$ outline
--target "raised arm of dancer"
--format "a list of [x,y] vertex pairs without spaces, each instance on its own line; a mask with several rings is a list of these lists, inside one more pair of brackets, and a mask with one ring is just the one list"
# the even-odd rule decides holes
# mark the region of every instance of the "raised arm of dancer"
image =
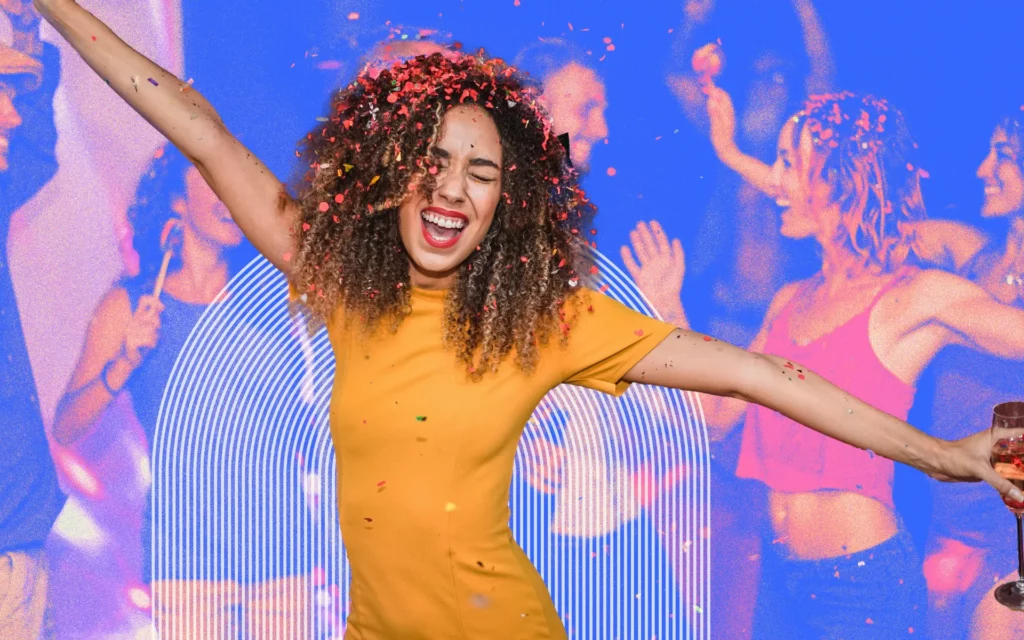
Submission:
[[103,23],[72,0],[35,0],[35,6],[80,55],[85,62],[122,98],[191,160],[232,215],[236,223],[253,245],[272,263],[287,274],[292,244],[291,227],[296,217],[296,206],[272,172],[228,131],[215,110],[198,92],[127,45]]
[[734,108],[729,93],[715,86],[711,85],[704,88],[707,98],[707,108],[710,121],[710,135],[712,144],[717,156],[726,166],[740,174],[750,184],[770,197],[777,197],[772,174],[772,167],[754,157],[747,155],[740,150],[735,141],[736,117]]
[[831,90],[835,75],[835,66],[826,34],[815,6],[813,0],[792,0],[793,6],[801,25],[805,48],[810,62],[810,69],[805,84],[808,95],[825,93]]
[[[685,257],[679,239],[672,239],[671,243],[659,223],[652,221],[649,225],[641,221],[630,234],[632,250],[624,245],[620,250],[624,263],[640,289],[665,321],[686,330],[691,329],[680,297],[685,274]],[[713,441],[723,439],[740,423],[746,411],[748,402],[740,398],[718,395],[703,395],[700,403]],[[770,306],[762,327],[749,346],[749,350],[759,351],[764,347],[770,322],[785,307],[797,290],[798,282],[785,286],[777,293]]]
[[914,298],[929,306],[926,312],[934,323],[949,331],[948,343],[963,345],[999,357],[1015,360],[1024,360],[1024,309],[1004,304],[995,299],[981,287],[961,277],[939,270],[929,270],[920,273],[915,279],[914,285],[922,288]]
[[947,481],[985,481],[1013,500],[1024,500],[1024,494],[993,470],[989,461],[993,438],[988,429],[953,443],[936,439],[854,397],[797,363],[779,357],[751,352],[681,328],[670,335],[624,376],[624,380],[723,396],[760,404],[825,435],[892,460],[910,465],[937,479]]

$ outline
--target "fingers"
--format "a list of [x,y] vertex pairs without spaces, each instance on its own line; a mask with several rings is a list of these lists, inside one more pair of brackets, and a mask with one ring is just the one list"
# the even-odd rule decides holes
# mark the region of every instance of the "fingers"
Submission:
[[1015,507],[1024,508],[1024,492],[998,473],[991,467],[987,465],[981,465],[979,474],[982,480],[993,486],[1005,500],[1012,501]]
[[685,271],[685,253],[680,239],[674,238],[672,242],[672,259],[674,264],[679,271]]
[[640,227],[639,225],[635,230],[630,232],[630,239],[633,250],[641,264],[645,264],[649,262],[651,258],[647,250],[647,246],[640,233]]
[[142,295],[139,300],[138,306],[135,314],[154,315],[158,316],[163,311],[164,307],[163,303],[157,298],[151,295]]
[[659,222],[653,220],[650,225],[651,231],[657,251],[661,254],[664,255],[670,254],[670,247],[667,235],[664,231]]
[[626,246],[622,246],[620,252],[623,262],[631,275],[634,281],[638,281],[641,270],[641,268],[634,259],[631,250]]

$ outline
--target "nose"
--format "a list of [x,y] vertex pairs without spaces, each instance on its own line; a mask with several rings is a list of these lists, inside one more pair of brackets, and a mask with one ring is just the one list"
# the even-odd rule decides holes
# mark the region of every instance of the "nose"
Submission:
[[466,198],[465,186],[465,180],[462,173],[451,169],[447,169],[439,172],[436,180],[436,194],[446,201],[454,204],[458,204],[464,202]]
[[10,96],[0,92],[0,130],[10,130],[14,129],[22,124],[22,120],[16,109]]
[[781,159],[777,159],[771,168],[770,181],[769,185],[772,191],[772,195],[777,197],[781,195],[781,179],[783,168]]
[[985,180],[994,176],[993,170],[995,163],[994,153],[990,150],[977,169],[975,176],[982,180]]

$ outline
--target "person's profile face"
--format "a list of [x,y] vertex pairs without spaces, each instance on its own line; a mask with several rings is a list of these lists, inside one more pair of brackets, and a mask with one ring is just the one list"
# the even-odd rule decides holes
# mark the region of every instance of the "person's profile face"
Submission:
[[14,86],[6,81],[4,76],[0,76],[0,172],[4,172],[9,168],[10,136],[11,132],[23,123],[14,105],[15,91]]
[[182,218],[187,227],[197,236],[206,242],[223,247],[233,247],[239,245],[243,238],[242,232],[234,222],[227,208],[218,198],[195,167],[189,167],[185,174],[185,198],[175,203],[175,210]]
[[772,170],[773,185],[777,195],[776,204],[782,208],[780,232],[783,236],[798,239],[814,236],[831,238],[831,230],[838,222],[828,195],[831,190],[824,180],[813,175],[811,168],[814,153],[811,135],[807,127],[802,125],[798,136],[794,135],[796,124],[789,118],[780,133],[777,149],[777,158]]
[[467,105],[451,108],[443,118],[438,141],[430,151],[437,172],[433,176],[436,185],[433,194],[423,195],[416,187],[416,179],[409,186],[409,194],[399,206],[400,238],[410,258],[411,283],[415,286],[434,288],[446,286],[458,267],[474,252],[489,230],[502,192],[502,175],[503,159],[500,135],[494,122],[488,113],[479,107]]
[[985,217],[1003,216],[1020,212],[1024,207],[1024,176],[1020,164],[1020,141],[1010,137],[1002,127],[996,127],[990,139],[988,153],[978,168],[976,175],[983,182],[984,200],[981,213]]
[[607,106],[604,83],[593,70],[576,63],[571,63],[544,78],[543,93],[540,100],[547,111],[557,134],[568,133],[570,138],[570,151],[573,164],[582,171],[588,169],[593,146],[608,136],[608,130],[604,114]]

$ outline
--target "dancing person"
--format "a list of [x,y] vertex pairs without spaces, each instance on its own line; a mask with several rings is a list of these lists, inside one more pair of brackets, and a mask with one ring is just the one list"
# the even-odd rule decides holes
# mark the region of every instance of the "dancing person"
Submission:
[[[996,604],[991,592],[996,585],[1015,578],[997,579],[1013,569],[1015,540],[1011,520],[1003,504],[965,486],[938,486],[933,488],[933,509],[923,568],[929,591],[928,637],[938,640],[966,639],[968,630],[961,623],[974,613],[970,638],[1019,637],[1024,631],[1021,615]],[[988,151],[976,172],[985,192],[981,215],[991,229],[989,233],[955,221],[928,221],[915,226],[917,241],[929,258],[977,283],[1002,303],[1024,309],[1024,163],[1020,115],[1003,116],[991,134]],[[935,362],[936,379],[931,409],[934,435],[951,438],[965,431],[965,422],[989,413],[995,405],[1024,397],[1024,366],[961,347],[942,354]]]
[[[339,520],[352,572],[352,602],[346,633],[350,638],[567,637],[542,581],[509,532],[508,492],[517,440],[540,398],[563,382],[621,395],[633,382],[693,390],[759,402],[821,432],[946,480],[986,480],[1013,500],[1024,496],[991,468],[988,457],[993,441],[988,429],[956,442],[940,441],[857,399],[791,360],[749,352],[649,318],[581,285],[592,266],[584,242],[594,208],[578,187],[548,120],[513,68],[482,54],[451,60],[437,54],[395,65],[374,79],[362,76],[335,94],[326,120],[309,133],[300,155],[305,168],[295,198],[227,129],[200,94],[133,50],[73,0],[36,0],[44,15],[94,70],[194,163],[255,247],[289,278],[291,299],[328,327],[336,362],[330,419],[338,467]],[[983,340],[1003,341],[1002,332]]]
[[[762,184],[770,185],[782,209],[782,232],[790,238],[813,238],[821,248],[822,265],[818,275],[787,285],[779,292],[751,349],[791,358],[810,366],[873,406],[901,417],[909,412],[921,373],[944,346],[962,345],[1004,358],[1023,359],[1024,312],[999,303],[971,282],[942,271],[921,269],[910,264],[911,223],[925,216],[913,144],[900,113],[884,101],[845,93],[815,97],[783,127],[774,168],[744,155],[741,165]],[[917,553],[897,514],[892,498],[893,462],[825,438],[773,412],[732,399],[708,398],[704,403],[706,421],[719,437],[743,422],[743,440],[736,474],[762,482],[769,490],[769,525],[763,545],[763,575],[754,624],[755,637],[799,637],[810,635],[876,638],[905,636],[909,629],[923,630],[926,593]],[[641,223],[636,235],[640,263],[663,262],[673,251],[664,232]],[[733,115],[727,94],[713,87],[708,102],[713,127],[730,128]],[[664,316],[685,320],[678,291],[666,291],[651,279]],[[623,255],[631,270],[642,268],[627,250]],[[1006,336],[1007,327],[1021,327],[1014,337]],[[985,422],[983,414],[965,418]]]
[[59,77],[59,54],[53,45],[41,43],[38,33],[39,16],[29,4],[0,0],[0,28],[0,47],[0,363],[0,437],[5,449],[0,464],[0,628],[5,638],[32,640],[45,635],[49,569],[43,545],[65,502],[50,453],[7,256],[8,238],[14,213],[54,176],[58,166],[55,158],[56,132],[52,104]]
[[[69,447],[90,433],[98,417],[123,389],[130,394],[132,406],[152,450],[160,405],[173,368],[195,326],[221,293],[243,255],[238,249],[244,237],[228,212],[192,164],[172,146],[159,149],[141,181],[128,213],[134,246],[139,257],[137,273],[116,284],[99,303],[90,322],[86,341],[65,393],[59,402],[52,433],[56,443]],[[238,532],[227,532],[223,539],[206,540],[197,555],[199,567],[169,567],[168,575],[153,576],[153,495],[150,489],[142,516],[143,578],[155,595],[154,620],[162,638],[174,638],[188,629],[181,620],[193,611],[163,605],[161,592],[191,592],[189,602],[209,600],[214,592],[223,595],[228,606],[206,606],[200,615],[212,629],[235,630],[234,608],[244,603],[247,616],[268,614],[259,598],[277,598],[275,612],[257,626],[282,622],[297,635],[309,613],[302,599],[273,596],[287,588],[273,584],[238,585],[239,577],[221,561],[231,553],[240,556]],[[161,291],[156,291],[166,249],[172,252]],[[260,545],[263,531],[247,534],[249,544]],[[188,516],[182,514],[175,525],[188,530]],[[241,593],[246,589],[261,595],[250,602]],[[202,478],[190,478],[193,489],[202,483]],[[268,582],[296,580],[288,575]],[[182,530],[180,540],[191,539]],[[180,479],[167,478],[172,484]]]

